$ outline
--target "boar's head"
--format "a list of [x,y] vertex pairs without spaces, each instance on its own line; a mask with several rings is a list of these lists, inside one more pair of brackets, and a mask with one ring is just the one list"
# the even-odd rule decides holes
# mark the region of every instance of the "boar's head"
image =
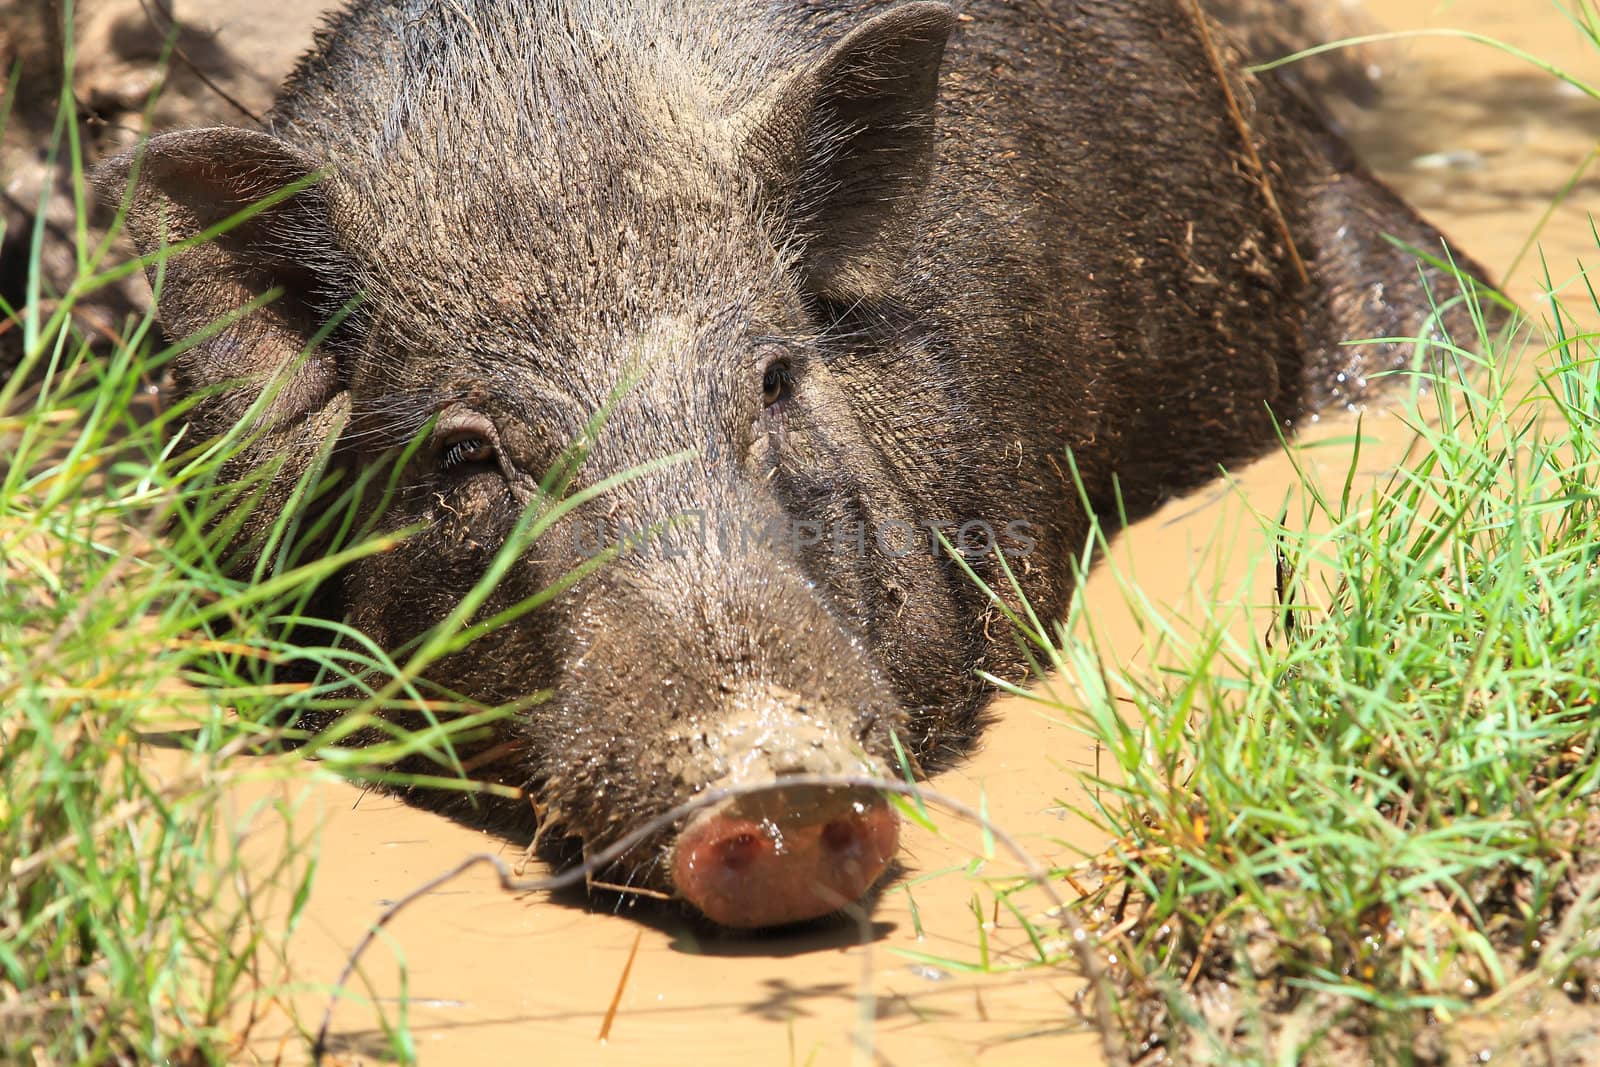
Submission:
[[760,926],[810,919],[863,895],[896,851],[896,820],[875,793],[776,789],[789,774],[891,774],[897,736],[922,771],[958,755],[976,734],[983,694],[973,669],[993,662],[980,622],[986,605],[952,560],[929,549],[928,519],[968,519],[982,489],[960,454],[964,398],[938,325],[906,314],[895,287],[916,235],[934,149],[938,70],[954,16],[942,3],[912,3],[867,20],[787,68],[773,47],[750,60],[769,72],[764,90],[734,101],[672,67],[670,39],[653,50],[554,32],[517,4],[467,6],[498,26],[471,37],[448,25],[458,4],[406,22],[358,5],[300,68],[263,132],[218,128],[164,134],[104,168],[97,179],[145,253],[200,234],[265,198],[278,197],[245,221],[150,268],[165,330],[176,340],[212,329],[175,359],[175,380],[199,440],[252,418],[253,442],[232,462],[236,475],[271,461],[277,471],[241,524],[235,570],[255,567],[263,534],[317,456],[352,472],[405,460],[380,526],[421,530],[341,573],[326,605],[384,647],[397,648],[441,622],[484,574],[573,442],[584,442],[567,496],[601,487],[520,553],[477,616],[491,617],[556,584],[600,544],[667,524],[665,538],[623,551],[537,610],[518,617],[429,669],[431,682],[490,705],[548,688],[554,696],[520,713],[480,774],[528,788],[553,835],[593,851],[689,797],[720,786],[773,783],[772,795],[728,799],[630,851],[609,879],[680,896],[723,925]]

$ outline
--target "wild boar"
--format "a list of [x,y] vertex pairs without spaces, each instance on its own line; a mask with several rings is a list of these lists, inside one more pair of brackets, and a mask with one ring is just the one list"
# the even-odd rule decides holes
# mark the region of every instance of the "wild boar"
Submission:
[[[1361,402],[1375,373],[1405,364],[1407,346],[1340,347],[1342,340],[1427,330],[1426,272],[1383,234],[1436,250],[1440,236],[1355,161],[1312,106],[1280,81],[1242,74],[1224,35],[1207,48],[1190,4],[1173,0],[894,2],[871,0],[357,0],[325,27],[260,129],[212,128],[166,133],[103,169],[98,180],[145,252],[196,234],[276,192],[298,189],[219,237],[165,262],[158,311],[171,338],[225,325],[177,357],[175,377],[197,439],[224,433],[252,411],[259,434],[233,471],[280,463],[240,536],[260,536],[324,444],[347,472],[387,463],[421,432],[381,527],[421,529],[394,549],[350,566],[326,592],[324,610],[393,649],[438,625],[484,573],[573,441],[585,442],[569,488],[583,501],[515,560],[477,617],[508,610],[572,571],[598,536],[670,525],[678,550],[626,550],[554,598],[431,668],[432,682],[489,705],[548,688],[554,697],[521,713],[474,774],[523,787],[536,799],[546,842],[597,850],[686,799],[720,786],[771,783],[770,794],[730,798],[652,837],[605,874],[612,882],[677,896],[720,925],[753,928],[808,920],[865,895],[896,855],[897,822],[880,796],[857,790],[782,789],[785,775],[895,773],[897,739],[922,775],[962,757],[980,733],[990,692],[978,672],[1021,678],[1022,658],[991,603],[930,531],[941,529],[996,590],[1008,552],[1028,601],[1046,618],[1063,611],[1090,522],[1071,469],[1102,518],[1138,513],[1256,453],[1313,407]],[[590,499],[583,492],[654,463]]]

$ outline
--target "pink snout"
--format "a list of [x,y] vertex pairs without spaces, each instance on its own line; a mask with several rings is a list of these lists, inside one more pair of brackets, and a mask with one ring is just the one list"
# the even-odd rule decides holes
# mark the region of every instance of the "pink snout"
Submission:
[[897,850],[898,822],[881,796],[867,791],[814,787],[787,790],[778,787],[696,815],[680,835],[673,851],[673,878],[679,894],[712,920],[727,927],[754,928],[791,924],[825,915],[861,898],[880,877]]

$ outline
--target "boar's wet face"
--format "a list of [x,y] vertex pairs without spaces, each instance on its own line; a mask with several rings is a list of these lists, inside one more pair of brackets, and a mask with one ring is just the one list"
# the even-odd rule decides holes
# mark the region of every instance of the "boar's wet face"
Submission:
[[[774,75],[769,91],[735,108],[715,108],[680,84],[639,85],[587,52],[544,56],[524,97],[469,91],[510,54],[412,56],[447,72],[377,119],[280,114],[273,135],[220,128],[167,135],[101,174],[109,197],[136,178],[128,224],[144,250],[184,238],[298,182],[304,187],[215,240],[169,260],[159,281],[163,323],[181,338],[266,296],[276,297],[178,358],[178,388],[201,397],[191,421],[205,437],[230,429],[271,385],[260,437],[233,465],[284,464],[241,536],[259,535],[323,443],[336,440],[333,462],[357,468],[383,463],[424,430],[381,523],[421,531],[342,574],[337,598],[350,621],[385,647],[397,647],[441,621],[482,576],[573,441],[587,445],[570,493],[634,471],[572,512],[524,552],[480,613],[486,618],[556,583],[601,543],[689,516],[697,532],[672,552],[659,543],[623,553],[546,607],[497,630],[430,671],[430,680],[474,699],[499,704],[548,687],[555,696],[519,717],[506,755],[480,772],[530,786],[546,819],[592,851],[705,788],[773,782],[793,773],[884,774],[892,767],[896,732],[924,763],[960,749],[972,734],[974,640],[957,608],[959,573],[928,551],[888,551],[871,535],[826,542],[823,530],[869,530],[891,519],[927,535],[899,469],[928,460],[884,427],[936,417],[942,402],[917,330],[875,309],[905,254],[932,156],[937,72],[952,16],[945,6],[923,2],[866,21],[809,66]],[[809,918],[860,897],[895,853],[895,820],[875,795],[789,790],[723,804],[632,853],[616,878],[680,894],[717,922],[752,927]],[[381,140],[351,154],[330,141]],[[350,311],[319,345],[318,330]]]

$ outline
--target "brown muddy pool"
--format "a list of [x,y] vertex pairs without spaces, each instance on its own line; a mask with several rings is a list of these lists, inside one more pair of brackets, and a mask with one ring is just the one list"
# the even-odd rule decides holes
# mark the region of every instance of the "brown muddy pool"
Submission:
[[[1074,1007],[1083,983],[1068,969],[1007,971],[1033,955],[1028,939],[1011,915],[993,912],[983,879],[1017,875],[1015,862],[982,859],[980,835],[952,818],[941,818],[942,837],[908,826],[903,831],[905,876],[885,892],[867,927],[757,939],[711,936],[675,919],[575,899],[502,893],[487,868],[473,871],[413,905],[388,927],[335,1011],[333,1051],[346,1063],[382,1061],[386,1047],[373,1004],[396,1019],[403,988],[420,1061],[428,1066],[514,1061],[544,1064],[1070,1064],[1099,1062],[1099,1043]],[[1372,46],[1387,89],[1376,109],[1342,116],[1366,157],[1459,244],[1508,281],[1508,292],[1536,314],[1543,307],[1538,256],[1519,253],[1526,237],[1600,136],[1600,107],[1519,61],[1470,42],[1429,38]],[[321,843],[315,882],[303,920],[274,950],[283,967],[259,976],[265,990],[243,1059],[298,1062],[306,1045],[285,1007],[314,1029],[349,950],[388,903],[470,855],[488,849],[515,863],[521,850],[390,799],[340,784],[299,782],[241,789],[231,800],[254,829],[248,848],[266,872],[285,846],[283,821],[259,802],[274,798],[295,806],[293,848],[314,835]],[[1271,567],[1246,505],[1276,515],[1287,498],[1291,464],[1274,456],[1166,509],[1122,535],[1088,586],[1093,624],[1113,656],[1136,665],[1148,650],[1119,590],[1119,575],[1133,575],[1154,601],[1182,619],[1230,597],[1261,605],[1270,599]],[[1020,698],[1007,698],[976,759],[936,780],[935,788],[986,810],[1041,862],[1070,866],[1108,843],[1078,813],[1092,810],[1077,774],[1095,769],[1097,756],[1073,729]],[[1452,26],[1493,34],[1598,82],[1600,65],[1555,5],[1531,0],[1400,0],[1371,8],[1371,17],[1394,29]],[[1543,249],[1558,288],[1575,278],[1577,258],[1597,257],[1585,210],[1596,206],[1600,174],[1581,180],[1542,231]],[[1410,443],[1402,425],[1385,412],[1368,412],[1362,473],[1379,476]],[[1338,443],[1304,451],[1303,462],[1330,478],[1343,477],[1349,450]],[[1302,442],[1348,439],[1355,421],[1336,413],[1303,430]],[[1038,892],[1017,897],[1024,914],[1040,914],[1050,902]],[[261,900],[271,914],[285,912],[286,892]],[[1000,973],[965,974],[982,956]],[[606,1040],[599,1037],[614,996],[617,1003]],[[637,954],[618,997],[619,982],[637,939]]]

